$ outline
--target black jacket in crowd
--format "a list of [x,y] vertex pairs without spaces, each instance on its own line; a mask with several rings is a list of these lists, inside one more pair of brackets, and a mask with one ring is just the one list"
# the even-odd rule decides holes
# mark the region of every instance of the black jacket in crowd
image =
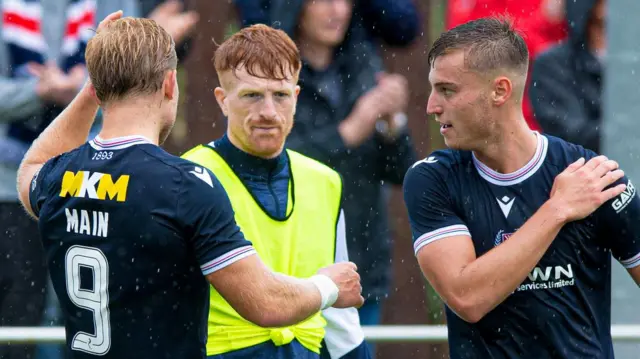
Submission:
[[600,149],[601,119],[601,92],[603,68],[601,62],[587,47],[587,27],[591,11],[597,0],[566,1],[566,15],[569,26],[569,36],[566,41],[542,53],[534,60],[532,68],[532,80],[530,90],[530,97],[536,119],[544,132],[583,146],[598,153]]

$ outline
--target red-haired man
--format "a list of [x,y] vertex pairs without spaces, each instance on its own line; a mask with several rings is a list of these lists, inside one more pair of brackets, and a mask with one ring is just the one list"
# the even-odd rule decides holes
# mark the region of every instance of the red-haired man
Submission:
[[[269,267],[275,271],[302,278],[312,275],[321,267],[348,260],[342,199],[343,186],[341,178],[337,172],[315,160],[283,147],[293,125],[297,98],[299,93],[298,78],[302,63],[298,48],[285,32],[263,25],[256,25],[243,29],[224,42],[215,52],[214,65],[221,84],[215,90],[215,96],[228,122],[226,135],[208,144],[196,147],[182,156],[211,170],[220,181],[229,195],[237,223]],[[303,322],[289,327],[269,328],[253,324],[235,311],[217,290],[212,288],[211,293],[207,350],[208,358],[317,358],[323,356],[334,358],[366,358],[370,357],[359,322],[358,312],[353,308],[341,310],[326,309],[318,312]]]

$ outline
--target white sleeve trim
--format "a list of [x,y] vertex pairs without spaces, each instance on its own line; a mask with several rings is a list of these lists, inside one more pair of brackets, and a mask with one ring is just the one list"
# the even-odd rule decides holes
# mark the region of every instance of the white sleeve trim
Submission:
[[463,225],[453,225],[445,227],[423,234],[414,242],[414,253],[417,254],[420,249],[426,245],[441,239],[453,236],[459,236],[464,235],[471,236],[467,226]]
[[364,333],[360,324],[358,311],[354,308],[350,308],[340,309],[331,307],[322,311],[323,316],[327,322],[325,329],[325,344],[331,358],[340,358],[361,345],[364,340]]
[[202,273],[206,275],[210,274],[236,262],[251,255],[256,254],[256,252],[252,246],[243,246],[230,251],[202,265],[201,266]]
[[349,261],[348,251],[346,239],[346,227],[344,211],[341,208],[336,230],[335,256],[334,262],[336,263]]
[[630,269],[636,267],[640,265],[640,253],[638,253],[638,254],[631,258],[626,260],[621,260],[620,262],[626,269]]

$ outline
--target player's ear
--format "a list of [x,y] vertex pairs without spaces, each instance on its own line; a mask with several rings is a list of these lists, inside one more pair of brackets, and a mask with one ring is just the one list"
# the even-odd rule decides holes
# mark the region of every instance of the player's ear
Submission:
[[511,96],[513,92],[513,83],[509,78],[504,76],[500,76],[494,80],[493,86],[492,97],[491,99],[494,105],[499,106],[503,105]]
[[163,90],[165,98],[169,100],[173,100],[177,95],[177,70],[171,70],[166,73],[164,78],[163,85]]
[[216,87],[214,91],[214,94],[219,105],[224,115],[224,116],[228,116],[228,109],[226,104],[226,100],[227,96],[225,90],[221,87]]
[[300,92],[300,86],[296,86],[294,92],[294,100],[293,111],[293,115],[297,114],[296,113],[297,107],[297,102],[298,96]]
[[101,105],[101,102],[97,95],[96,90],[91,81],[89,80],[87,83],[88,89],[92,97],[94,98],[98,105]]

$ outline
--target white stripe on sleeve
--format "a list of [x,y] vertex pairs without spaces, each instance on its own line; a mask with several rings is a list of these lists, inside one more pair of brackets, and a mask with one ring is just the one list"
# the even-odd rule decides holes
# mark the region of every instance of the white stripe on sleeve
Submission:
[[204,275],[210,274],[251,255],[256,254],[256,252],[252,246],[244,246],[230,251],[200,266]]
[[626,260],[621,260],[620,262],[626,269],[630,269],[640,265],[640,253]]
[[447,237],[464,235],[471,236],[467,226],[463,225],[453,225],[445,227],[423,234],[414,242],[414,253],[417,254],[419,250],[423,247],[428,244]]

